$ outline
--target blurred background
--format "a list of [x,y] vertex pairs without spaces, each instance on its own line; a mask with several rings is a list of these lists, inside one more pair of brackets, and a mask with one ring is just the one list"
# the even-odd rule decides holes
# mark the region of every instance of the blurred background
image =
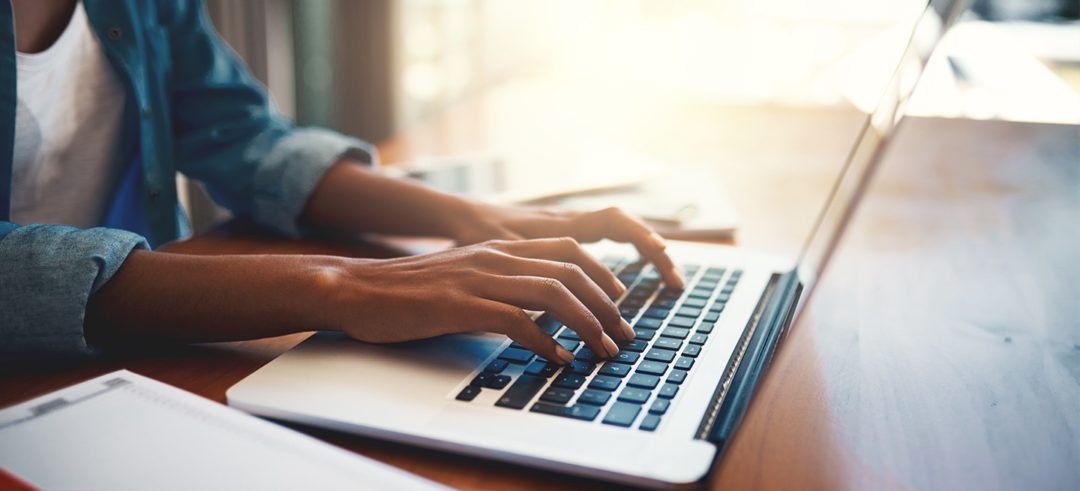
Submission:
[[[668,197],[687,186],[682,182],[653,183],[657,174],[691,176],[698,185],[683,202],[648,201],[643,205],[673,219],[688,206],[708,210],[712,220],[694,226],[709,233],[735,227],[766,232],[769,224],[739,223],[737,209],[777,206],[763,188],[784,196],[806,194],[807,204],[820,200],[821,190],[805,184],[836,172],[859,125],[876,101],[925,1],[865,0],[800,1],[692,0],[677,2],[635,0],[206,0],[216,28],[268,87],[279,110],[303,125],[327,126],[381,145],[384,162],[455,191],[518,201],[583,189],[605,189],[652,183]],[[1080,124],[1080,0],[976,0],[936,53],[908,110],[911,115]],[[224,217],[194,191],[188,203],[197,229],[204,229]],[[603,197],[575,205],[607,205]],[[770,179],[754,187],[743,179]],[[625,206],[625,196],[608,200]]]

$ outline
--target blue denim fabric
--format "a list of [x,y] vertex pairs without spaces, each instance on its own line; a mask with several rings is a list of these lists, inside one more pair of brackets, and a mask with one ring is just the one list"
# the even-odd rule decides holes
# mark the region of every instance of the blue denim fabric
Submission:
[[325,129],[297,128],[274,112],[263,88],[213,30],[200,0],[84,0],[92,27],[127,91],[120,148],[126,149],[130,164],[113,197],[104,227],[83,230],[57,225],[14,224],[10,215],[11,182],[17,88],[13,18],[10,1],[0,0],[0,360],[47,355],[85,354],[95,351],[83,338],[83,317],[87,299],[111,278],[132,250],[154,246],[182,237],[187,228],[176,198],[175,176],[178,171],[205,184],[214,200],[238,214],[293,238],[302,233],[297,220],[309,196],[324,172],[343,156],[374,165],[376,158],[372,145]]

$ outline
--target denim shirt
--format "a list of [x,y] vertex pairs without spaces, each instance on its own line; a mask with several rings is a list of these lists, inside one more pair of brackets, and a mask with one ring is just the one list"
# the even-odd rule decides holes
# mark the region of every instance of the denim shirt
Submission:
[[120,146],[126,150],[128,168],[113,193],[102,227],[87,229],[58,225],[12,223],[10,207],[17,90],[14,21],[10,0],[0,0],[0,360],[84,354],[99,351],[84,340],[83,321],[87,299],[110,280],[133,249],[154,247],[187,234],[187,222],[178,205],[175,182],[177,171],[204,183],[217,203],[287,236],[299,236],[298,217],[323,173],[343,156],[374,165],[375,150],[367,143],[323,129],[297,128],[274,112],[266,93],[212,28],[200,0],[83,0],[90,23],[126,91]]

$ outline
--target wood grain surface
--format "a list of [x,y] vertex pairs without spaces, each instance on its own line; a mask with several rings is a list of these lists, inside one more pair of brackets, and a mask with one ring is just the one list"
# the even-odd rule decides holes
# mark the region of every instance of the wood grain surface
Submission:
[[[904,128],[804,317],[786,338],[727,454],[704,487],[720,489],[1074,489],[1080,486],[1080,305],[1080,129],[1068,126],[914,118]],[[0,404],[6,405],[113,370],[125,368],[222,403],[226,388],[304,339],[306,333],[251,342],[155,347],[95,360],[1,368]],[[302,429],[322,439],[458,488],[475,490],[614,489],[611,485],[513,466],[312,429]],[[735,187],[745,226],[740,242],[788,247],[805,231],[804,212],[775,215],[785,203],[751,204],[780,194],[770,182],[781,168],[746,166],[737,171],[749,184]],[[380,257],[397,253],[384,247],[323,242],[285,243],[239,225],[171,246],[172,251],[197,254],[273,252],[322,253]],[[827,167],[782,181],[786,187],[821,185],[833,168]],[[806,192],[805,203],[786,206],[809,206],[821,196]]]

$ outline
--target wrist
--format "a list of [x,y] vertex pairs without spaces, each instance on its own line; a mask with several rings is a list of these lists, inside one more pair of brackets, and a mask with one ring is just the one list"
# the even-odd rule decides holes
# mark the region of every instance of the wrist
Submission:
[[460,242],[475,231],[484,228],[484,224],[490,215],[491,205],[461,197],[453,196],[453,200],[442,207],[442,220],[446,225],[443,235]]

